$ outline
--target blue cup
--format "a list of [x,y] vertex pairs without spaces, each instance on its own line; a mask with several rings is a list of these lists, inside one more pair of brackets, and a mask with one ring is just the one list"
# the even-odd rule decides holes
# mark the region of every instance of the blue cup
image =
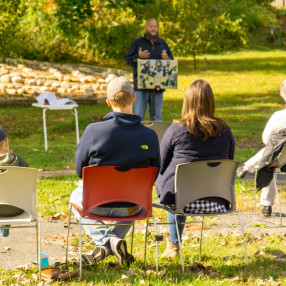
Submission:
[[45,268],[49,266],[49,262],[47,253],[42,253],[40,258],[41,260],[41,269]]

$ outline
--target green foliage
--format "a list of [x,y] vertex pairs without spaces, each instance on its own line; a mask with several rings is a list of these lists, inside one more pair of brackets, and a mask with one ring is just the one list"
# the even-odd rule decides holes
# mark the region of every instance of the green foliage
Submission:
[[219,14],[225,11],[229,14],[230,19],[233,21],[240,19],[241,21],[241,25],[248,31],[253,31],[259,27],[263,27],[271,24],[275,21],[275,17],[269,8],[269,1],[249,0],[231,0],[229,1],[220,1],[218,5],[214,7],[214,13]]
[[19,23],[19,18],[23,15],[24,9],[23,1],[19,0],[12,1],[6,0],[0,0],[0,54],[3,56],[7,56],[9,55],[13,57],[14,53],[9,51],[9,48],[14,46],[18,44],[18,42],[16,39],[16,35]]
[[92,11],[91,7],[90,0],[80,0],[82,1],[74,0],[53,0],[57,6],[56,11],[54,15],[58,20],[58,24],[61,29],[68,35],[72,35],[79,30],[84,27],[84,22],[88,20],[92,15]]
[[245,45],[247,41],[247,33],[255,30],[260,27],[274,23],[268,0],[232,0],[228,1],[220,0],[211,0],[207,1],[201,0],[160,0],[156,1],[146,0],[57,0],[18,0],[14,1],[0,0],[0,56],[18,57],[54,61],[66,60],[73,61],[98,62],[104,59],[119,59],[125,56],[132,41],[144,32],[143,25],[148,18],[156,18],[159,23],[159,29],[161,36],[168,42],[175,56],[195,55],[204,53],[224,51]]

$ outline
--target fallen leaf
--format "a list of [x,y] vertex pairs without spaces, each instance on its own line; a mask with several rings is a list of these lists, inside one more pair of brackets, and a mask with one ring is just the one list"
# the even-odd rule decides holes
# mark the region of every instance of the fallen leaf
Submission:
[[265,252],[261,250],[257,250],[254,254],[255,255],[264,255],[265,253]]
[[282,258],[276,259],[277,258],[273,259],[273,262],[282,263],[286,263],[286,258]]
[[18,270],[24,270],[25,271],[29,269],[29,265],[27,264],[23,265],[20,265],[15,268]]
[[276,255],[276,259],[280,259],[285,257],[286,255],[285,253],[281,252]]
[[129,283],[131,283],[131,281],[130,281],[128,276],[124,274],[122,274],[121,279]]
[[156,271],[152,270],[147,270],[146,273],[147,275],[151,275],[156,274]]

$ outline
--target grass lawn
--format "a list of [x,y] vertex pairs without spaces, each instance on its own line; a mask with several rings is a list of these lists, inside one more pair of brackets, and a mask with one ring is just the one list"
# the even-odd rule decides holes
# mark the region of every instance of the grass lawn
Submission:
[[[163,119],[167,122],[180,117],[182,102],[187,87],[196,79],[206,79],[212,86],[216,100],[216,114],[229,124],[236,140],[236,148],[235,159],[243,162],[261,148],[261,135],[266,123],[273,112],[284,107],[283,102],[279,95],[279,87],[285,76],[286,52],[281,50],[251,51],[252,50],[215,55],[205,55],[198,58],[197,71],[193,71],[193,61],[189,58],[179,58],[179,88],[175,90],[167,90],[164,95]],[[286,263],[273,263],[273,258],[280,252],[286,252],[284,237],[277,235],[265,235],[259,239],[253,235],[247,234],[249,256],[250,262],[248,267],[245,266],[241,237],[230,234],[223,235],[211,234],[204,240],[202,265],[206,268],[190,268],[181,276],[179,260],[168,261],[160,257],[160,264],[167,273],[161,272],[161,277],[156,277],[151,270],[147,273],[143,265],[143,235],[137,233],[135,237],[135,252],[137,260],[131,269],[138,271],[130,275],[127,268],[116,269],[109,265],[110,259],[93,267],[84,267],[85,281],[81,283],[71,280],[69,285],[221,285],[286,285]],[[0,125],[5,127],[10,136],[10,147],[17,154],[22,155],[31,167],[48,170],[75,167],[73,162],[76,146],[74,120],[68,111],[47,111],[47,120],[49,151],[45,153],[42,126],[42,110],[29,106],[0,106]],[[74,175],[45,178],[39,180],[39,211],[42,216],[50,216],[59,212],[68,213],[68,200],[78,178]],[[103,115],[110,111],[106,104],[89,104],[78,107],[80,135],[91,121],[89,117],[96,114]],[[27,271],[0,271],[2,285],[26,285],[37,283],[30,277],[33,270]],[[239,210],[252,210],[252,182],[236,181],[237,205]],[[188,229],[189,237],[184,243],[184,254],[186,265],[191,265],[198,262],[198,239]],[[150,264],[154,266],[155,251],[151,248],[148,255]],[[165,213],[156,211],[155,215],[165,219]],[[128,274],[130,283],[122,278],[122,274]],[[160,252],[165,248],[165,242],[160,244]],[[86,246],[92,248],[91,239],[85,238],[90,243]],[[151,239],[153,234],[149,238],[149,244],[154,244]],[[257,250],[264,251],[256,255]],[[71,269],[77,269],[75,264]],[[212,223],[210,218],[207,223]],[[59,283],[53,285],[64,285]]]

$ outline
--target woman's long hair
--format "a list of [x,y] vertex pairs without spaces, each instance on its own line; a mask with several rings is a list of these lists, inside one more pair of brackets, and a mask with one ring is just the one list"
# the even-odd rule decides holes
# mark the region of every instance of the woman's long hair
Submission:
[[215,109],[215,105],[214,96],[211,88],[208,82],[201,80],[197,80],[188,87],[184,100],[182,110],[182,118],[180,122],[187,126],[190,133],[196,137],[203,137],[203,141],[208,139],[214,137],[220,133],[224,132],[227,128],[227,124],[221,119],[214,116]]

